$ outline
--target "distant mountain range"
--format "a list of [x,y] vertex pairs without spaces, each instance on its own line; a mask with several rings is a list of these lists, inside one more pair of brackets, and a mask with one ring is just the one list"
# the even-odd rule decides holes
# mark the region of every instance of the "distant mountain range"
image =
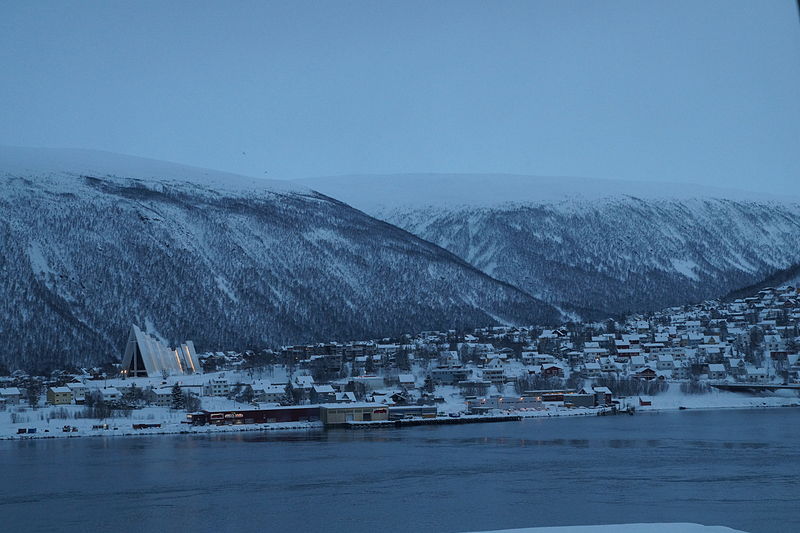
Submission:
[[631,311],[653,310],[722,295],[757,283],[781,269],[800,263],[800,202],[721,189],[617,181],[496,175],[423,175],[322,178],[295,182],[265,180],[96,151],[0,148],[0,364],[31,369],[91,364],[119,357],[130,325],[135,323],[167,341],[192,339],[200,350],[242,349],[335,339],[376,338],[429,329],[463,328],[495,324],[556,324],[568,318],[603,318]]
[[533,295],[585,318],[598,318],[635,311],[652,310],[722,296],[735,289],[754,284],[775,272],[800,261],[800,202],[795,198],[782,198],[749,192],[674,184],[504,175],[421,175],[349,176],[298,180],[302,184],[337,198],[448,250],[491,276],[508,282]]
[[259,348],[286,343],[387,336],[433,328],[461,328],[496,323],[555,323],[562,318],[558,310],[505,281],[499,281],[450,252],[390,224],[371,217],[339,201],[289,182],[258,180],[208,170],[100,152],[11,148],[0,148],[0,348],[0,361],[11,368],[44,369],[55,366],[92,364],[120,356],[129,326],[134,323],[167,340],[192,339],[200,350]]

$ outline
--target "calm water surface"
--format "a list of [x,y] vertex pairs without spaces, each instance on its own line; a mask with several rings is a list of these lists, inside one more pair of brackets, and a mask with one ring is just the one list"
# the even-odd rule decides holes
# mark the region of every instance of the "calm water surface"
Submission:
[[800,409],[774,409],[758,411],[696,411],[649,415],[538,420],[520,422],[362,431],[344,430],[273,434],[64,439],[0,443],[0,531],[287,531],[300,532],[463,531],[531,526],[637,522],[684,521],[724,525],[752,532],[800,532]]

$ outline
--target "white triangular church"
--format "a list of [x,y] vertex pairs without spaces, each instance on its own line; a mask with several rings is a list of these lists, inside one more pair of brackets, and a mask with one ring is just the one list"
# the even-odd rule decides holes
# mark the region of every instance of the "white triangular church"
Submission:
[[130,331],[122,363],[122,374],[131,377],[159,377],[165,372],[169,374],[192,374],[200,371],[200,367],[192,341],[187,341],[178,348],[171,349],[154,337],[143,332],[134,324]]

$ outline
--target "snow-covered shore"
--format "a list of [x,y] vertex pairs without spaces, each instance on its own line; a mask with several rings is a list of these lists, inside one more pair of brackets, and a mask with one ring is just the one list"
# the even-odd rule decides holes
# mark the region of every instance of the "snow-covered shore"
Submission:
[[[14,440],[114,436],[134,436],[166,434],[207,434],[241,432],[288,431],[322,430],[321,422],[297,422],[220,426],[193,426],[185,423],[185,413],[154,407],[133,411],[130,417],[102,419],[73,418],[83,406],[49,406],[33,410],[0,412],[0,440]],[[653,397],[641,397],[641,400],[652,402],[649,406],[641,406],[638,398],[625,398],[620,401],[620,408],[634,407],[636,413],[652,413],[685,410],[758,409],[763,408],[800,407],[800,399],[796,396],[752,396],[721,391],[698,395],[689,395],[674,391],[668,391]],[[558,405],[551,405],[543,410],[519,411],[508,413],[525,418],[554,418],[584,416],[597,416],[604,412],[610,413],[610,409],[588,408],[569,408]],[[134,424],[161,425],[143,429],[133,429]],[[28,429],[35,428],[35,433],[18,434],[20,428]],[[454,406],[447,405],[442,410],[446,412],[455,412]],[[66,413],[69,418],[60,418]],[[64,431],[65,426],[69,426],[69,431]]]
[[[173,434],[208,434],[242,432],[291,431],[321,430],[323,426],[320,422],[290,422],[266,424],[232,425],[224,426],[194,426],[185,423],[186,413],[173,411],[165,408],[150,407],[132,412],[130,417],[100,419],[80,418],[61,418],[53,416],[58,413],[76,414],[83,406],[64,406],[47,407],[15,413],[0,411],[0,440],[18,440],[64,438],[121,436],[145,436]],[[133,429],[134,424],[160,425],[160,427]],[[17,433],[20,428],[28,429],[35,428],[35,433]],[[65,427],[69,427],[69,431],[65,431]],[[11,420],[16,417],[16,422]]]
[[752,409],[770,407],[800,407],[800,397],[794,392],[788,392],[784,395],[754,396],[741,393],[723,391],[715,389],[705,394],[684,394],[672,386],[670,389],[655,396],[641,396],[642,400],[652,402],[649,406],[639,405],[639,398],[628,398],[621,401],[623,405],[628,404],[634,406],[637,412],[645,412],[678,410],[682,408],[695,410],[702,409],[716,410],[721,409]]
[[603,525],[548,527],[541,527],[500,530],[482,533],[746,533],[742,531],[723,526],[708,526],[690,523],[641,523],[637,524],[625,524]]

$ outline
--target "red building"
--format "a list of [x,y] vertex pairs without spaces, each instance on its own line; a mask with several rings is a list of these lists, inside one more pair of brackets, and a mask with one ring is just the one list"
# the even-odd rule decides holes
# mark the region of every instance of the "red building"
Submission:
[[194,425],[204,425],[208,424],[219,425],[252,424],[320,421],[320,406],[299,406],[297,407],[279,407],[254,410],[206,411],[187,414],[188,422]]

